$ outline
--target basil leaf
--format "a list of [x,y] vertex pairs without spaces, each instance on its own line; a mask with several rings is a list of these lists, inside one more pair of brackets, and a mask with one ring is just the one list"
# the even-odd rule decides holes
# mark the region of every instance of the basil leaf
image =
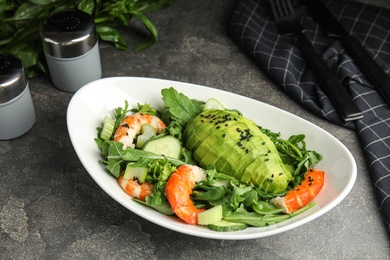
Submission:
[[58,0],[29,0],[29,2],[39,5],[46,5],[52,3],[58,2]]
[[93,13],[95,9],[95,1],[93,0],[81,0],[77,7],[79,11],[80,10],[83,11],[91,15],[93,15]]
[[118,50],[119,49],[124,50],[128,48],[128,47],[124,39],[121,35],[117,30],[110,26],[100,25],[96,25],[96,30],[100,38],[104,41],[112,42]]
[[31,48],[21,47],[23,43],[31,43],[41,39],[38,32],[42,21],[54,13],[66,10],[81,10],[93,16],[95,21],[97,32],[100,39],[111,43],[119,50],[124,50],[128,48],[126,41],[116,28],[121,25],[128,26],[134,16],[138,18],[144,25],[150,34],[150,38],[135,47],[136,52],[150,47],[156,43],[158,38],[158,32],[157,27],[143,12],[154,11],[165,8],[173,4],[173,0],[121,0],[117,1],[111,0],[104,1],[98,0],[73,0],[69,1],[57,0],[30,0],[28,1],[0,1],[0,53],[5,53],[12,49],[14,54],[18,56],[22,56],[23,63],[31,65],[26,71],[28,77],[34,77],[40,72],[48,72],[43,55],[36,56],[42,51],[42,45],[33,44]]
[[41,6],[33,4],[34,3],[28,2],[26,2],[20,6],[19,7],[12,18],[12,20],[22,20],[33,19],[37,17],[41,14],[42,9]]
[[149,31],[151,35],[151,38],[148,40],[142,43],[135,48],[136,51],[140,51],[145,49],[153,45],[157,42],[158,37],[158,33],[157,28],[154,23],[150,20],[143,14],[138,12],[134,12],[134,15],[142,21],[145,26]]

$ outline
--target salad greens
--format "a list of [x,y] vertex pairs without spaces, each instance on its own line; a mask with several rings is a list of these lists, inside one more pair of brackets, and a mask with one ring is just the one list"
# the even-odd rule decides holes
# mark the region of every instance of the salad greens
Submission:
[[[313,206],[314,201],[297,211],[289,214],[283,213],[283,209],[279,208],[270,203],[270,199],[284,195],[298,184],[308,169],[312,167],[322,159],[321,155],[314,151],[307,150],[304,134],[295,135],[286,140],[282,139],[280,133],[276,133],[259,126],[259,129],[273,141],[283,161],[292,170],[294,179],[286,191],[275,193],[266,192],[250,183],[243,183],[233,177],[212,168],[204,170],[208,178],[196,183],[191,197],[196,207],[201,208],[209,208],[219,205],[223,206],[223,219],[229,221],[260,227],[274,224],[295,216]],[[162,155],[158,155],[139,149],[128,147],[124,148],[123,143],[113,142],[113,134],[109,140],[105,141],[99,137],[102,127],[98,127],[96,142],[102,154],[101,162],[112,176],[116,178],[121,175],[128,163],[134,163],[138,166],[147,167],[149,171],[145,182],[154,183],[152,195],[147,197],[145,202],[136,200],[164,214],[173,215],[172,210],[166,198],[165,187],[171,173],[175,171],[178,166],[185,164],[196,164],[190,151],[183,146],[180,158],[170,158]],[[202,111],[205,102],[191,99],[172,88],[162,89],[162,99],[165,105],[164,110],[158,111],[147,104],[137,104],[136,108],[130,109],[126,100],[124,107],[118,107],[114,112],[116,129],[127,113],[141,111],[159,116],[166,123],[167,128],[155,138],[166,135],[174,135],[181,140],[184,129],[189,121]]]
[[134,17],[140,20],[150,34],[150,38],[136,46],[134,50],[139,51],[149,47],[156,43],[158,38],[158,31],[157,27],[145,14],[145,13],[162,9],[172,5],[174,0],[96,0],[32,0],[26,1],[18,0],[6,1],[0,1],[0,53],[11,53],[19,57],[23,62],[28,77],[36,76],[38,73],[47,71],[42,52],[42,46],[40,40],[40,27],[42,22],[48,17],[57,12],[65,10],[81,10],[93,16],[95,21],[97,34],[102,41],[111,42],[118,49],[123,50],[128,48],[126,41],[117,29],[120,26],[128,26]]

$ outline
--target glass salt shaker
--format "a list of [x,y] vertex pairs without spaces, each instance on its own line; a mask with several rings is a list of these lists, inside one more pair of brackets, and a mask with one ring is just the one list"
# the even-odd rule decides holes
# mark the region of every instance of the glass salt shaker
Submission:
[[101,65],[97,33],[94,22],[93,17],[86,13],[81,11],[71,10],[73,11],[65,11],[57,13],[49,17],[44,21],[41,33],[44,54],[47,62],[51,78],[55,86],[61,90],[68,92],[75,92],[87,83],[101,78]]
[[36,117],[28,82],[22,62],[19,58],[11,54],[0,54],[0,140],[6,140],[18,137],[26,133],[34,125]]

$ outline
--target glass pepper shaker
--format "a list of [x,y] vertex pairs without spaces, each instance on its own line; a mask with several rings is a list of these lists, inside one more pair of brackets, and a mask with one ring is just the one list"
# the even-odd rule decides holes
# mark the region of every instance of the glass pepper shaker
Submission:
[[32,127],[35,122],[36,117],[28,82],[22,62],[19,58],[11,54],[0,54],[0,140],[6,140],[18,137],[26,133]]
[[72,10],[57,13],[49,17],[44,21],[41,32],[44,53],[48,66],[51,78],[55,86],[61,90],[68,92],[75,92],[84,85],[90,82],[101,78],[101,65],[97,33],[94,22],[93,17],[86,13],[81,11]]

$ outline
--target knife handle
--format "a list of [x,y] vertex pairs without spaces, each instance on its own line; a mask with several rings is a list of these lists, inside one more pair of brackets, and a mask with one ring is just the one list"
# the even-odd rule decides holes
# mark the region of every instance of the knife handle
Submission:
[[349,52],[348,52],[357,63],[359,67],[377,89],[379,93],[388,105],[390,105],[390,78],[382,68],[377,64],[373,58],[359,42],[353,35],[347,35],[339,38],[341,42],[344,46]]
[[352,98],[347,91],[344,86],[341,85],[336,76],[326,65],[323,60],[320,54],[315,51],[313,46],[304,34],[305,33],[301,32],[296,34],[298,41],[298,45],[302,51],[307,61],[314,72],[321,85],[333,103],[337,110],[345,121],[351,121],[359,119],[363,117],[363,115],[359,108],[357,107]]

